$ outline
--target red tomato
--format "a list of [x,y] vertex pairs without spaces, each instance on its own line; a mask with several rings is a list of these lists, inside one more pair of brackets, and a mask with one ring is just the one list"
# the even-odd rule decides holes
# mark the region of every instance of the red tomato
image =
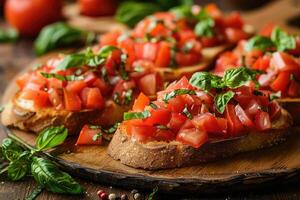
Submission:
[[159,46],[155,43],[151,42],[148,42],[144,44],[143,49],[143,59],[145,59],[151,61],[155,61],[157,53],[158,47]]
[[154,136],[156,130],[155,127],[151,126],[140,125],[140,126],[135,125],[131,125],[130,127],[130,131],[131,135],[139,141],[142,142],[144,142],[150,139]]
[[272,57],[271,59],[271,63],[280,71],[299,71],[300,67],[298,63],[296,61],[294,57],[286,53],[282,52],[275,52]]
[[242,30],[234,28],[226,28],[225,32],[227,40],[231,43],[236,43],[240,41],[241,40],[247,39],[250,36],[247,33]]
[[242,29],[244,25],[244,23],[241,16],[238,12],[234,12],[230,13],[226,18],[225,21],[225,25],[226,27],[230,27],[240,29]]
[[64,92],[64,102],[66,110],[71,111],[80,111],[81,109],[81,101],[79,97],[76,93],[70,92],[65,89],[63,90]]
[[116,0],[79,0],[79,7],[81,14],[89,16],[113,16],[116,11],[118,5],[118,1]]
[[49,98],[52,105],[57,109],[62,109],[64,107],[63,102],[63,97],[62,90],[51,88],[48,90],[49,96]]
[[84,75],[84,81],[88,86],[92,85],[97,78],[95,74],[94,73],[89,71],[90,72],[86,72]]
[[55,78],[49,78],[48,81],[47,85],[49,89],[50,88],[57,88],[55,89],[63,88],[67,83],[67,81],[62,81]]
[[134,46],[135,55],[137,60],[142,59],[143,59],[144,44],[146,43],[143,42],[136,42]]
[[34,102],[34,106],[38,108],[43,108],[48,106],[50,102],[49,101],[49,94],[47,92],[43,91],[34,90],[30,89],[24,89],[20,94],[19,98],[23,99],[32,100]]
[[122,52],[119,50],[115,50],[111,52],[107,59],[105,65],[106,70],[107,68],[107,73],[110,75],[115,75],[116,73],[116,69],[118,69],[118,67],[121,63],[122,62],[121,59]]
[[244,126],[251,128],[255,127],[254,126],[254,124],[251,119],[246,113],[240,105],[239,104],[235,106],[235,112],[237,116]]
[[81,81],[72,81],[68,82],[67,87],[66,85],[66,90],[67,90],[74,93],[78,93],[84,88],[87,86],[85,82],[80,80]]
[[140,93],[138,97],[136,98],[138,99],[135,99],[133,107],[133,111],[143,111],[146,106],[149,105],[150,101],[150,100],[147,96],[142,93]]
[[148,74],[144,76],[140,79],[138,84],[140,91],[147,95],[155,95],[157,90],[161,87],[162,80],[161,79],[159,74],[153,73],[152,74]]
[[171,57],[171,48],[169,43],[165,42],[161,42],[159,46],[157,57],[155,61],[155,65],[158,67],[168,67],[170,63]]
[[284,94],[286,93],[290,80],[290,74],[291,76],[290,72],[283,72],[279,73],[276,79],[272,82],[270,86],[272,90],[276,91],[280,91]]
[[124,40],[119,43],[120,48],[127,54],[126,67],[127,70],[130,70],[132,65],[136,58],[135,56],[135,52],[134,45],[135,43],[133,39],[129,38]]
[[271,128],[271,124],[270,117],[268,113],[263,111],[261,111],[256,114],[255,119],[254,121],[257,129],[261,131],[267,130]]
[[225,115],[228,122],[228,129],[231,135],[233,136],[237,136],[242,134],[243,126],[241,122],[237,116],[236,115],[234,105],[230,104],[229,103],[226,107],[225,111]]
[[252,99],[251,99],[245,109],[246,113],[251,116],[254,116],[261,108],[261,107],[256,100]]
[[176,138],[176,140],[184,144],[189,145],[195,148],[198,148],[208,141],[208,136],[206,132],[205,131],[201,131],[195,128],[190,128],[192,129],[186,129],[180,130]]
[[178,132],[182,126],[185,122],[187,118],[187,117],[179,113],[172,113],[171,119],[168,125],[168,128],[169,126],[171,130],[175,132]]
[[167,125],[169,122],[171,118],[171,111],[170,111],[166,109],[153,109],[150,111],[151,115],[151,116],[143,120],[143,124],[151,126],[156,125]]
[[84,88],[81,93],[81,96],[82,102],[85,108],[92,109],[102,109],[104,106],[104,100],[99,89],[97,88]]
[[[75,145],[98,145],[102,144],[102,136],[94,138],[96,137],[94,136],[102,132],[100,128],[91,128],[87,125],[85,125],[82,129],[80,133],[76,143]],[[94,140],[95,139],[97,140]]]
[[170,130],[158,129],[157,130],[155,134],[155,136],[154,136],[157,141],[167,141],[167,142],[175,140],[176,136],[177,135]]
[[180,53],[176,53],[175,59],[177,64],[179,65],[179,67],[194,65],[200,62],[200,61],[202,57],[202,55],[201,54],[193,53],[184,53],[178,52]]
[[177,97],[170,99],[168,102],[168,106],[167,104],[168,109],[172,111],[172,112],[181,113],[185,107],[186,106],[184,98],[183,99],[182,95],[180,96],[175,96]]
[[273,30],[275,26],[273,23],[269,23],[261,29],[259,33],[259,35],[267,37],[270,37]]
[[30,77],[30,74],[29,73],[25,73],[23,74],[19,77],[17,78],[16,83],[18,86],[21,91],[23,88],[24,88],[28,81]]
[[203,47],[211,47],[216,46],[219,42],[218,38],[216,37],[202,37],[200,38],[201,44]]
[[275,119],[279,117],[281,114],[281,108],[279,104],[277,103],[279,102],[273,101],[271,102],[270,103],[268,107],[269,108],[269,112],[271,119]]
[[227,120],[225,119],[218,118],[218,119],[210,113],[204,113],[206,114],[199,115],[194,117],[192,120],[193,123],[197,129],[202,130],[209,133],[219,133],[224,134],[226,133],[227,125]]
[[233,53],[233,52],[229,51],[224,53],[217,59],[216,64],[216,66],[214,70],[215,73],[220,74],[224,73],[227,69],[234,68],[235,68],[238,60],[237,56]]
[[101,93],[101,94],[106,95],[111,91],[111,89],[110,84],[109,86],[106,82],[99,78],[98,78],[93,82],[92,87],[96,87],[100,89]]
[[291,83],[290,84],[288,88],[287,95],[290,97],[299,97],[300,89],[300,85],[297,81],[293,80],[289,82]]
[[252,69],[261,70],[265,71],[269,68],[270,62],[270,58],[268,56],[264,56],[259,58],[254,62],[253,66],[252,64]]
[[5,6],[5,17],[9,24],[17,29],[22,35],[27,36],[33,36],[37,35],[42,28],[47,25],[56,21],[60,20],[62,17],[62,0],[29,0],[24,1],[16,0],[7,0]]
[[102,35],[101,34],[100,41],[100,45],[103,46],[109,45],[116,46],[117,46],[117,41],[120,35],[121,35],[119,31],[110,31],[112,32],[108,32]]

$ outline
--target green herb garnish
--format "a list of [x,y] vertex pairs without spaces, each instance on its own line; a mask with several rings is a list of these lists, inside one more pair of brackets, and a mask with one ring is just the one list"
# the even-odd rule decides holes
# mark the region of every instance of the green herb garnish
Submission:
[[48,78],[55,78],[62,81],[77,81],[82,80],[85,78],[82,76],[69,75],[65,76],[54,73],[48,73],[42,72],[40,73],[43,77]]
[[193,117],[192,114],[191,114],[186,106],[185,107],[183,110],[183,114],[185,115],[190,119],[194,118]]
[[19,37],[19,33],[14,29],[10,28],[10,29],[5,30],[7,31],[3,30],[0,29],[0,43],[13,42],[17,41],[17,40]]
[[225,110],[226,106],[230,100],[234,97],[234,92],[230,91],[216,95],[214,99],[216,108],[219,113],[223,114]]
[[124,115],[124,120],[140,119],[145,119],[151,116],[150,112],[147,110],[146,110],[142,112],[125,112]]
[[197,93],[193,90],[183,89],[177,89],[165,95],[163,101],[166,103],[168,103],[169,100],[176,97],[177,96],[187,94],[191,95],[195,95]]

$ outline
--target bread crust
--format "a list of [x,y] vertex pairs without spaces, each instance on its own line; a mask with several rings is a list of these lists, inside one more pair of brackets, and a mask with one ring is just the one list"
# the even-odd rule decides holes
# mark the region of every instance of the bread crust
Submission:
[[231,139],[216,141],[210,141],[197,149],[180,143],[175,141],[167,143],[168,142],[149,142],[144,144],[130,138],[119,129],[116,132],[108,148],[108,154],[113,158],[120,161],[124,164],[136,168],[140,168],[150,170],[154,170],[172,168],[195,165],[206,162],[218,160],[218,159],[228,157],[242,152],[246,152],[260,149],[270,147],[284,141],[289,134],[289,129],[292,125],[292,119],[289,113],[283,109],[281,117],[272,123],[272,129],[261,133],[252,132],[245,136]]
[[278,103],[285,109],[290,113],[293,119],[293,122],[294,126],[299,126],[300,124],[300,98],[283,98],[281,99],[277,99]]

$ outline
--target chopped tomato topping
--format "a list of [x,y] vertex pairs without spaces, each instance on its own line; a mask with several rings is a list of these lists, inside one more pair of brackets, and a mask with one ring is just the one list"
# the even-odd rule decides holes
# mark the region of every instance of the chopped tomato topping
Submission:
[[102,132],[100,128],[92,128],[88,126],[90,125],[85,125],[82,129],[80,133],[76,143],[75,145],[98,145],[102,144],[102,138],[101,134]]

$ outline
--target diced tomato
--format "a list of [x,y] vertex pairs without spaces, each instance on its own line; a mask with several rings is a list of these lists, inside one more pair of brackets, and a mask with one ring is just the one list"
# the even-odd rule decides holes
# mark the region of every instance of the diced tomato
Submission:
[[274,101],[270,102],[270,103],[268,107],[269,108],[269,112],[271,119],[275,119],[279,117],[281,114],[281,108],[277,101]]
[[185,122],[187,118],[187,117],[179,113],[172,113],[171,119],[168,125],[168,128],[169,126],[171,130],[175,132],[178,132],[182,126]]
[[292,81],[291,79],[290,84],[288,88],[287,95],[290,97],[299,97],[300,95],[300,85],[297,81],[293,80]]
[[225,25],[226,27],[230,27],[240,29],[242,29],[244,25],[244,23],[240,14],[241,13],[235,12],[230,13],[226,18],[225,21]]
[[81,93],[81,96],[82,102],[85,108],[92,109],[102,109],[104,105],[104,100],[99,89],[97,88],[84,88]]
[[146,125],[152,126],[155,125],[167,125],[169,122],[171,118],[171,111],[170,111],[166,109],[152,109],[150,112],[151,116],[143,120],[143,123]]
[[224,73],[227,69],[234,68],[235,68],[238,60],[237,56],[232,52],[228,51],[224,53],[217,59],[216,64],[214,71],[215,73],[220,74]]
[[121,41],[119,45],[122,50],[127,54],[126,67],[127,70],[130,70],[130,68],[135,60],[136,59],[135,54],[134,44],[135,44],[133,40],[134,39],[129,38],[127,39],[126,39],[122,41]]
[[170,130],[158,129],[157,130],[155,134],[155,136],[154,136],[157,141],[167,141],[167,142],[175,140],[176,136],[177,135]]
[[237,116],[244,126],[251,128],[255,127],[254,126],[254,124],[251,119],[246,113],[243,109],[238,103],[235,107],[235,112]]
[[169,43],[165,42],[161,42],[159,46],[159,47],[157,55],[155,62],[155,65],[158,67],[168,67],[170,63],[171,57],[171,48]]
[[101,133],[101,129],[99,128],[91,128],[87,125],[85,125],[82,129],[80,133],[76,143],[75,145],[98,145],[102,144],[102,136],[96,137],[95,136],[100,133]]
[[216,46],[219,42],[218,38],[216,37],[202,37],[200,38],[201,44],[203,47],[211,47]]
[[142,92],[147,95],[155,95],[157,90],[161,88],[162,84],[162,81],[160,75],[155,73],[151,73],[144,76],[140,79],[138,84],[141,91]]
[[43,108],[49,106],[50,102],[49,101],[49,94],[47,92],[43,91],[34,90],[30,89],[24,89],[20,94],[19,98],[23,99],[32,100],[34,102],[34,106],[38,108]]
[[202,57],[202,55],[198,53],[199,54],[195,53],[184,53],[178,52],[180,53],[176,53],[175,57],[176,63],[180,66],[178,67],[187,66],[194,65],[200,62],[200,61]]
[[117,46],[117,40],[120,35],[120,32],[118,31],[112,31],[114,32],[110,32],[103,34],[100,38],[100,45],[103,46],[108,45]]
[[257,113],[255,117],[255,120],[254,120],[256,128],[261,131],[267,130],[271,128],[271,124],[270,117],[268,113],[263,111],[261,111]]
[[144,44],[143,49],[143,59],[149,60],[151,61],[155,61],[157,53],[158,45],[156,43],[148,42]]
[[96,75],[92,72],[86,72],[84,75],[84,81],[88,86],[92,85],[95,80],[97,79]]
[[143,42],[136,42],[134,46],[135,54],[137,60],[142,59],[143,59],[144,44]]
[[185,101],[183,97],[181,96],[175,96],[177,97],[173,98],[168,101],[168,106],[167,104],[168,109],[172,111],[172,112],[181,113],[185,107],[186,105],[185,106]]
[[270,62],[270,58],[268,56],[265,56],[258,58],[252,66],[252,69],[261,70],[265,71],[269,68]]
[[216,133],[225,134],[227,130],[227,120],[225,119],[217,118],[213,115],[210,113],[204,113],[204,114],[196,116],[192,119],[193,124],[194,124],[197,129],[202,130],[209,133]]
[[234,105],[230,104],[229,103],[226,107],[225,111],[225,115],[228,122],[228,128],[230,135],[235,136],[241,135],[243,130],[243,126],[241,122],[237,116],[236,117]]
[[122,52],[119,50],[115,50],[111,52],[107,59],[105,65],[106,70],[107,68],[107,73],[110,75],[115,75],[116,71],[116,69],[121,63],[121,56]]
[[290,55],[286,53],[282,52],[275,52],[272,57],[270,62],[271,62],[274,67],[280,71],[299,71],[300,67],[299,65],[294,58]]
[[28,89],[36,91],[42,90],[43,88],[44,87],[40,85],[32,82],[28,82],[25,86],[24,89]]
[[139,125],[141,126],[132,125],[130,128],[131,135],[139,141],[141,142],[145,142],[153,137],[156,131],[156,128],[152,126]]
[[79,97],[76,93],[71,92],[65,89],[63,90],[64,96],[64,102],[66,110],[71,111],[80,111],[81,109],[81,101]]
[[141,92],[135,101],[134,100],[133,111],[143,111],[146,106],[149,105],[150,101],[150,100],[147,96],[142,93]]
[[64,107],[63,102],[63,94],[62,90],[57,89],[53,88],[51,88],[48,90],[49,96],[49,98],[52,105],[57,109],[62,109]]
[[261,29],[259,33],[259,35],[267,37],[270,37],[273,30],[275,26],[273,23],[269,23]]
[[109,93],[111,89],[110,85],[106,83],[106,82],[99,78],[98,78],[92,83],[92,87],[96,87],[100,89],[101,93],[101,94],[105,95]]
[[193,128],[189,129],[184,129],[180,130],[176,138],[176,140],[184,144],[189,145],[195,148],[198,148],[208,141],[208,136],[206,132],[204,131],[200,131],[200,130],[196,128]]
[[214,18],[220,18],[222,15],[221,11],[219,9],[216,4],[212,3],[210,3],[206,5],[205,8],[205,9],[209,14],[211,16]]
[[23,74],[17,78],[16,83],[21,90],[24,88],[28,81],[30,77],[30,74],[29,73],[25,73]]
[[178,81],[174,82],[167,87],[165,91],[168,93],[168,92],[178,89],[193,89],[193,85],[192,87],[191,84],[190,84],[188,79],[184,76]]
[[232,28],[226,28],[225,33],[227,40],[232,43],[236,43],[240,41],[241,40],[246,39],[250,36],[247,33],[240,29]]
[[47,83],[48,88],[57,88],[55,89],[63,88],[66,84],[67,82],[66,81],[62,81],[58,79],[54,78],[49,78],[48,81],[48,85]]
[[87,85],[84,81],[78,80],[80,81],[72,81],[68,82],[66,89],[67,90],[74,93],[79,93],[82,89],[86,87]]
[[279,73],[276,79],[272,82],[270,86],[272,90],[276,91],[280,91],[284,94],[286,93],[290,80],[290,72],[283,72]]
[[253,116],[261,109],[261,107],[256,100],[252,99],[251,99],[245,109],[245,111],[248,115]]

